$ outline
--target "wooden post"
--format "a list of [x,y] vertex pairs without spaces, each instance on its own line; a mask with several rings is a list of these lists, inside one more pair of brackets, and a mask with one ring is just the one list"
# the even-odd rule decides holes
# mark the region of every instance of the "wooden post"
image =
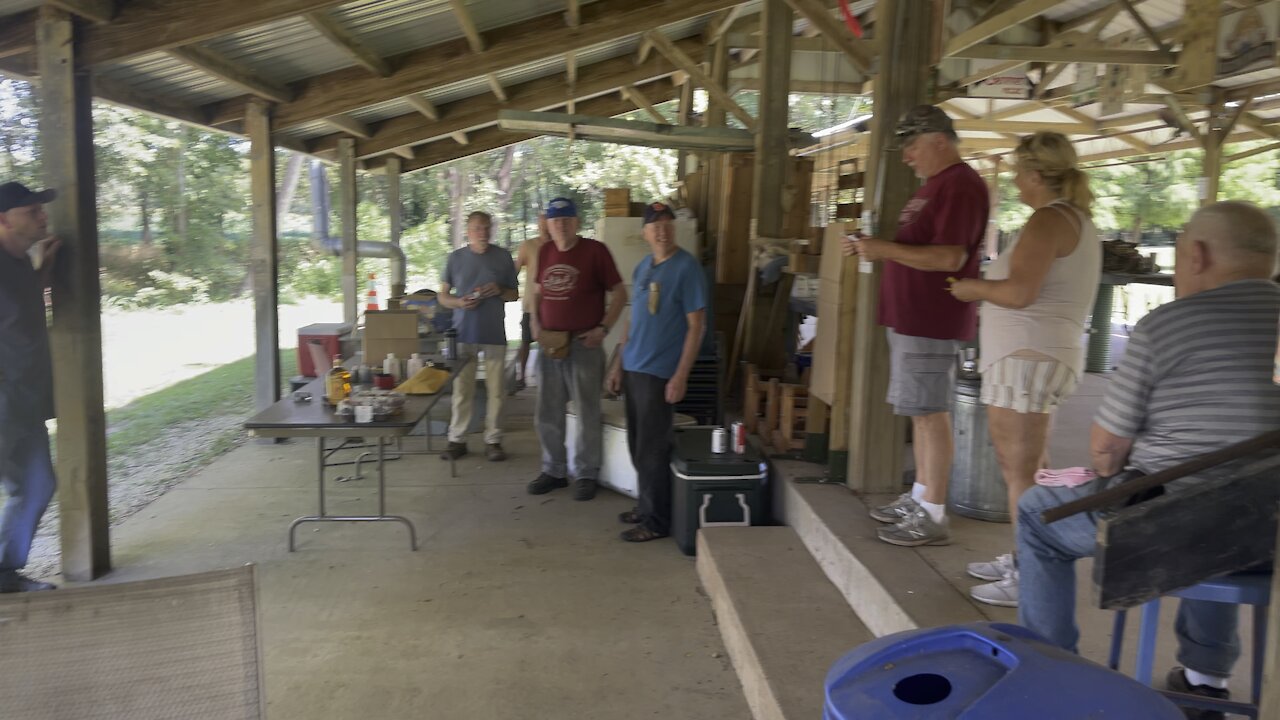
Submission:
[[765,0],[762,13],[763,53],[760,66],[762,86],[755,147],[754,198],[757,237],[775,239],[782,237],[785,213],[782,203],[783,191],[791,165],[788,150],[789,90],[791,62],[791,43],[794,12],[784,0]]
[[[684,126],[689,125],[692,112],[695,86],[691,77],[687,77],[680,90],[677,124]],[[677,160],[676,179],[678,183],[683,183],[688,173],[687,167],[689,155],[688,151],[682,149],[677,152]]]
[[[387,181],[390,234],[389,242],[399,248],[403,229],[403,212],[401,194],[401,173],[403,165],[401,157],[390,157],[386,163],[385,170]],[[392,298],[404,295],[407,289],[402,282],[398,286],[393,284],[390,291]]]
[[[881,29],[895,28],[894,36],[881,39],[881,70],[874,83],[876,113],[872,122],[865,202],[877,212],[879,237],[893,238],[897,231],[897,216],[917,186],[912,171],[901,162],[901,151],[894,146],[894,130],[898,118],[910,108],[927,100],[932,13],[929,0],[905,0],[876,4],[875,26]],[[901,489],[906,426],[885,401],[889,378],[889,350],[884,328],[876,322],[882,269],[878,264],[872,273],[859,277],[854,346],[848,476],[850,487],[863,492],[895,492]]]
[[251,276],[254,300],[256,337],[255,346],[255,404],[258,410],[264,409],[280,399],[281,377],[279,355],[277,219],[275,209],[275,159],[271,133],[271,112],[267,104],[260,99],[251,98],[246,109],[246,129],[250,139],[250,181],[252,216]]
[[56,261],[52,288],[53,310],[51,341],[58,433],[56,466],[60,509],[60,535],[63,576],[72,581],[89,581],[111,570],[107,482],[106,424],[103,400],[101,315],[91,83],[88,71],[77,67],[76,29],[70,14],[44,5],[39,11],[36,33],[42,111],[39,126],[46,184],[59,191],[59,198],[47,207],[50,230],[64,241]]
[[358,260],[356,252],[357,236],[357,218],[356,214],[357,188],[355,141],[351,137],[339,140],[338,154],[340,165],[340,214],[342,226],[342,269],[341,282],[343,295],[344,323],[354,325],[358,318],[357,274],[358,270]]
[[989,223],[985,243],[986,257],[995,257],[999,251],[999,230],[997,219],[999,215],[998,211],[1000,200],[1000,185],[999,181],[1003,156],[996,156],[992,161],[992,168],[989,185],[990,203]]

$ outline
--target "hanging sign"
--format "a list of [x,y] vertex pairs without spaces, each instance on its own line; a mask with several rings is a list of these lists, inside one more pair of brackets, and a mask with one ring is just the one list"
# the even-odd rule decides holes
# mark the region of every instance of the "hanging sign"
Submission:
[[1280,3],[1273,2],[1250,7],[1228,16],[1223,16],[1220,21],[1217,48],[1217,77],[1225,77],[1274,67],[1277,62],[1277,39],[1280,23]]
[[1031,90],[1031,85],[1025,73],[1013,73],[994,76],[968,86],[968,96],[975,97],[1001,99],[1029,99]]
[[1096,63],[1076,63],[1075,68],[1075,80],[1072,87],[1073,102],[1078,106],[1098,101],[1099,88]]
[[1124,107],[1125,94],[1129,81],[1129,65],[1107,64],[1105,70],[1100,95],[1100,116],[1104,117],[1121,113]]

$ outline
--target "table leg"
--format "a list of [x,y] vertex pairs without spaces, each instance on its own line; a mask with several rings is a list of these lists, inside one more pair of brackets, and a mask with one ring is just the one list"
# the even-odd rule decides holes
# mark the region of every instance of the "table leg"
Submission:
[[1111,319],[1113,314],[1115,286],[1103,283],[1099,285],[1090,322],[1090,333],[1088,341],[1086,371],[1094,373],[1108,372],[1112,370],[1111,357],[1112,327]]

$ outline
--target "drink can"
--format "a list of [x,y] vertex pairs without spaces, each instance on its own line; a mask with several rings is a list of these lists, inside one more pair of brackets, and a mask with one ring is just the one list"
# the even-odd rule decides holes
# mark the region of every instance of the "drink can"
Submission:
[[727,452],[727,434],[725,428],[721,427],[715,427],[712,433],[712,452],[716,454],[722,454]]
[[746,434],[744,422],[738,421],[731,424],[731,429],[732,451],[736,454],[741,454],[745,453],[746,445]]

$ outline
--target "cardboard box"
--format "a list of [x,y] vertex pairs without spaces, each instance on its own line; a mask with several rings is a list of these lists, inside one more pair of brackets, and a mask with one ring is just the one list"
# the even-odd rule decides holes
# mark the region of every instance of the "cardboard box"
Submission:
[[406,359],[419,350],[420,345],[418,326],[420,314],[415,310],[366,311],[363,338],[363,363],[380,368],[388,353],[394,353],[397,358]]
[[844,236],[855,229],[855,223],[834,222],[828,225],[825,233],[821,258],[817,304],[818,324],[814,347],[810,387],[810,394],[833,408],[847,406],[850,388],[850,359],[852,355],[857,280],[857,257],[845,257],[841,251],[841,243]]
[[843,256],[842,243],[844,237],[856,230],[856,223],[850,222],[833,222],[825,229],[822,245],[819,268],[819,277],[828,280],[839,281],[845,272],[850,269],[856,271],[856,258]]

